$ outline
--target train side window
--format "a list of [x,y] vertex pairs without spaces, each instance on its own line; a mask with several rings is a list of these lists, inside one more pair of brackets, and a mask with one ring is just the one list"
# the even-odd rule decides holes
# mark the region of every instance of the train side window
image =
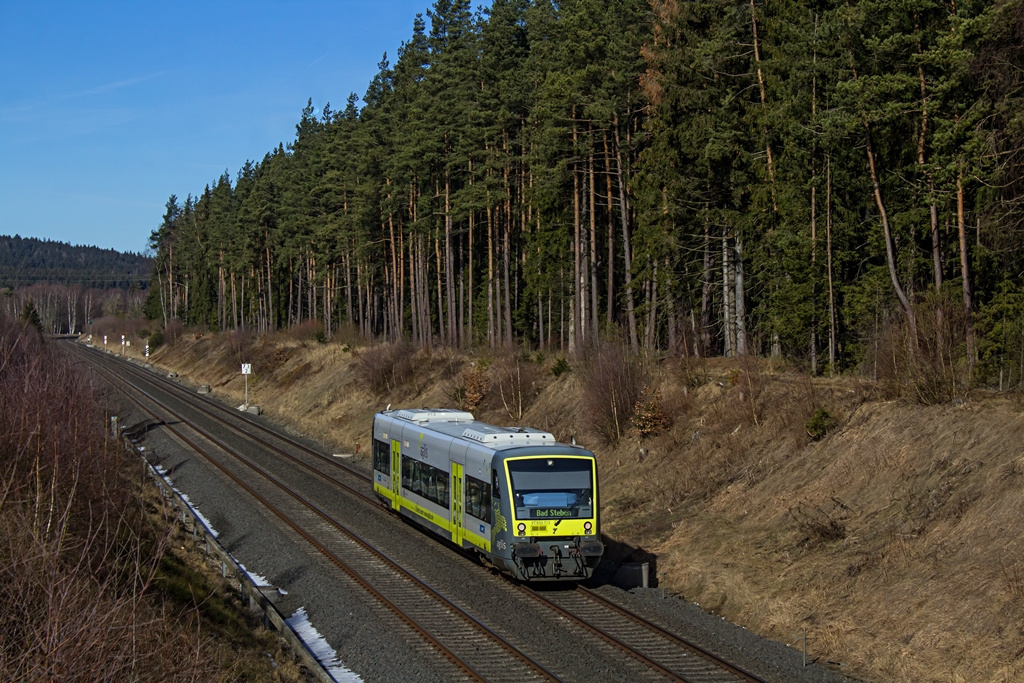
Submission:
[[489,523],[491,514],[491,486],[484,482],[469,476],[466,477],[467,497],[467,504],[466,509],[467,513],[476,518]]
[[449,493],[449,473],[425,463],[403,456],[402,461],[402,487],[431,501],[445,507],[450,506]]
[[427,473],[421,462],[413,461],[415,475],[414,477],[413,490],[418,494],[425,497],[427,496]]
[[438,469],[437,484],[437,498],[435,502],[444,507],[450,507],[448,487],[448,474]]
[[413,490],[414,470],[415,461],[405,456],[402,456],[402,487],[407,490]]
[[498,469],[492,469],[492,494],[494,498],[499,499],[501,498],[500,492],[501,488],[499,484],[498,475]]
[[387,443],[374,439],[373,442],[373,469],[386,474],[391,474],[391,467],[390,448]]

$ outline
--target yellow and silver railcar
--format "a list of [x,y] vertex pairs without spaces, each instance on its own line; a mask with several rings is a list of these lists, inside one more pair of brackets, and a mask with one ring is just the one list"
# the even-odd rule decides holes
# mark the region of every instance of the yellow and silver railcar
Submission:
[[471,413],[452,409],[402,409],[376,413],[373,423],[373,489],[386,505],[463,549],[476,551],[489,563],[523,580],[580,580],[588,577],[605,551],[600,536],[596,461],[592,452],[577,446],[558,443],[550,433],[523,427],[500,427],[475,420]]

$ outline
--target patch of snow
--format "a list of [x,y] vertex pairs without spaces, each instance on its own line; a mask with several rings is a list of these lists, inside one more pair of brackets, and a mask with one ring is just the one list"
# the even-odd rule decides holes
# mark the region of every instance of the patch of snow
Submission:
[[362,679],[339,661],[336,653],[310,622],[304,608],[302,606],[294,615],[286,620],[288,624],[334,679],[340,683],[361,683]]
[[232,556],[239,568],[247,574],[256,586],[268,586],[272,584],[264,577],[251,571],[242,563],[236,558]]
[[189,507],[192,512],[206,527],[213,538],[217,538],[219,534],[208,519],[192,504],[187,495],[176,488],[171,481],[166,470],[163,466],[158,464],[153,466],[160,475],[182,499]]
[[213,538],[217,538],[219,534],[214,528],[209,520],[192,504],[187,495],[179,491],[175,487],[175,490],[189,507],[194,515],[202,521],[202,522],[209,531]]

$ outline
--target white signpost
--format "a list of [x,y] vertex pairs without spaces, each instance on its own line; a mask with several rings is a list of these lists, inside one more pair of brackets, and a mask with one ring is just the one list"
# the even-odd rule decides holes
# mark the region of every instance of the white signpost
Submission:
[[243,375],[245,379],[245,398],[244,405],[248,408],[248,398],[247,381],[248,377],[251,373],[251,364],[247,363],[242,363],[241,370]]

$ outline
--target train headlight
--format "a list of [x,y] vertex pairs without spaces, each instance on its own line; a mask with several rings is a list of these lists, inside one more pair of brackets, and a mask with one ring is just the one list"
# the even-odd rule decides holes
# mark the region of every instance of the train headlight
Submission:
[[517,528],[518,532],[520,535],[524,535],[526,530],[526,526],[523,522],[519,523]]
[[591,522],[588,521],[584,523],[584,530],[587,535],[591,534],[593,528]]

